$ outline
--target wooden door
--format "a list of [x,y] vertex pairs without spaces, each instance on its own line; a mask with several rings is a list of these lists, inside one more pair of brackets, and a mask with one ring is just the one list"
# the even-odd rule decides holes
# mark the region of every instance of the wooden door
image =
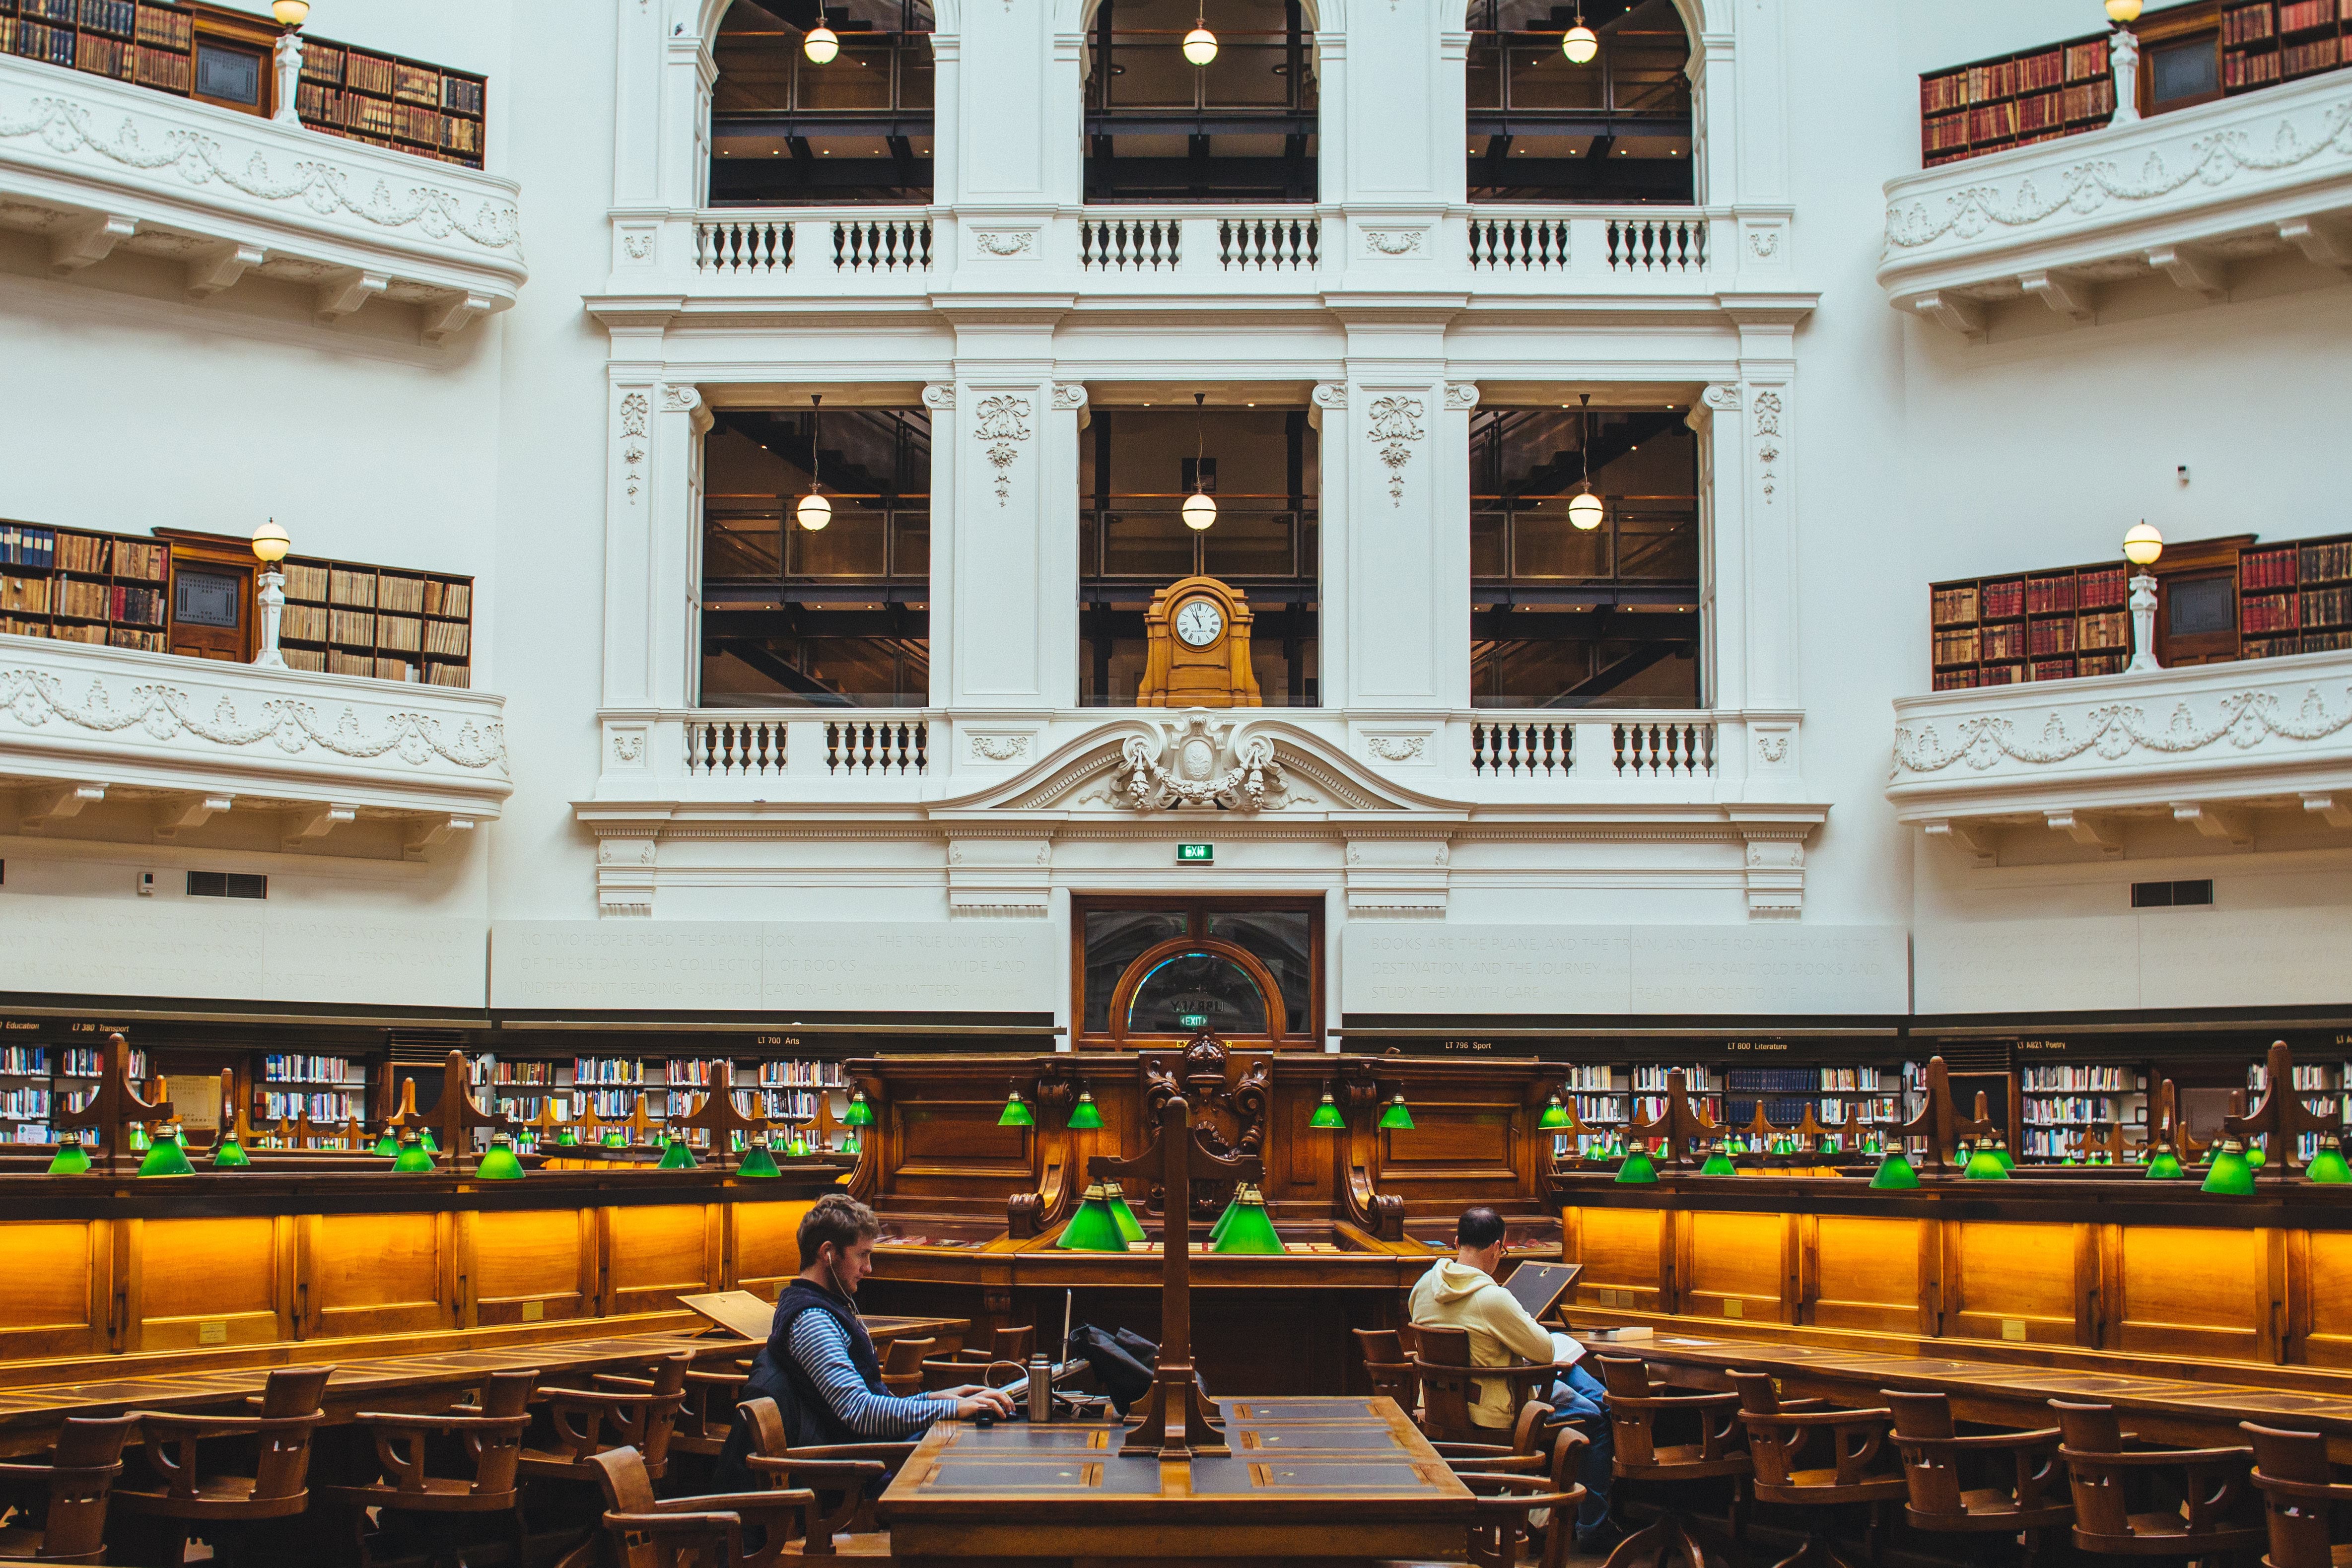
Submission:
[[2232,566],[2164,575],[2160,580],[2158,627],[2158,658],[2166,667],[2236,660],[2239,654],[2237,573]]
[[174,654],[240,663],[249,663],[258,647],[252,558],[238,559],[226,551],[203,550],[175,544],[173,550],[168,645]]

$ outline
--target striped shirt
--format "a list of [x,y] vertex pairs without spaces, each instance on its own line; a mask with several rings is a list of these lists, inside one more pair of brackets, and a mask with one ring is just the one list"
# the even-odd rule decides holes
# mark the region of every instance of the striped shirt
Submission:
[[862,1437],[881,1441],[900,1440],[918,1435],[938,1420],[952,1416],[958,1401],[944,1396],[895,1396],[872,1393],[866,1386],[853,1361],[848,1333],[829,1312],[811,1310],[801,1312],[791,1326],[790,1353],[826,1399],[840,1421]]

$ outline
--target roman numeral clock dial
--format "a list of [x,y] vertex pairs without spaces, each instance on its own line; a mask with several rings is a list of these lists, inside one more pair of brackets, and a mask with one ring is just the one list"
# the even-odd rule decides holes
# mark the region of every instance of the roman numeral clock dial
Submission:
[[1202,649],[1215,642],[1223,631],[1223,618],[1216,605],[1205,599],[1196,599],[1183,605],[1176,615],[1174,624],[1177,634],[1188,646]]

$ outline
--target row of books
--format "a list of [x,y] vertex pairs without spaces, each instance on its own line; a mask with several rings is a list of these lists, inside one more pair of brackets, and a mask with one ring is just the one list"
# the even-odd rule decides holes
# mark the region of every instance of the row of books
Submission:
[[759,1063],[757,1082],[764,1086],[820,1086],[839,1089],[846,1084],[843,1065],[840,1061],[774,1061]]
[[298,87],[298,112],[305,126],[314,129],[345,128],[374,136],[478,155],[483,146],[482,120],[415,105],[363,96],[306,81]]
[[1565,1086],[1571,1090],[1608,1090],[1613,1087],[1613,1069],[1605,1065],[1588,1065],[1572,1066],[1567,1070]]
[[47,1076],[49,1071],[47,1048],[36,1046],[0,1046],[0,1076]]
[[298,1118],[307,1113],[314,1123],[349,1121],[356,1113],[357,1098],[347,1092],[291,1093],[272,1091],[259,1093],[256,1098],[256,1113],[261,1117],[271,1120]]
[[2291,33],[2352,23],[2352,4],[2345,0],[2281,0],[2278,9],[2278,23],[2281,32]]
[[1873,1123],[1885,1123],[1901,1119],[1901,1106],[1899,1099],[1892,1094],[1849,1099],[1840,1096],[1824,1097],[1818,1102],[1817,1119],[1825,1124],[1842,1123],[1848,1119],[1849,1108],[1855,1116]]
[[2021,1070],[2021,1087],[2024,1093],[2047,1092],[2136,1092],[2139,1086],[2138,1074],[2132,1068],[2111,1065],[2089,1066],[2035,1066]]
[[[2341,1086],[2347,1072],[2352,1072],[2352,1064],[2297,1063],[2292,1070],[2292,1086],[2298,1090],[2335,1090]],[[2247,1084],[2250,1090],[2259,1092],[2268,1089],[2267,1062],[2257,1061],[2248,1065]]]
[[[1636,1091],[1664,1092],[1667,1089],[1669,1074],[1676,1069],[1669,1066],[1638,1066],[1633,1069],[1633,1088]],[[1687,1092],[1696,1093],[1714,1088],[1706,1068],[1703,1066],[1685,1066],[1681,1069],[1685,1075],[1685,1086]]]
[[159,5],[142,4],[137,7],[135,36],[139,43],[185,53],[191,48],[193,40],[193,17],[187,13]]
[[0,50],[50,64],[68,68],[74,66],[76,35],[71,28],[0,16]]
[[0,1118],[17,1120],[47,1120],[51,1113],[51,1093],[46,1089],[21,1088],[0,1092]]
[[1725,1072],[1725,1087],[1728,1092],[1755,1091],[1764,1094],[1783,1093],[1806,1094],[1817,1090],[1874,1092],[1879,1089],[1880,1070],[1871,1067],[1851,1068],[1802,1068],[1731,1069]]
[[2116,1100],[2104,1096],[2042,1096],[2026,1100],[2021,1107],[2021,1122],[2027,1125],[2066,1125],[2112,1123],[2116,1116]]
[[264,1081],[275,1082],[345,1082],[352,1077],[351,1061],[341,1057],[299,1054],[266,1054],[262,1060]]
[[[96,1078],[103,1076],[107,1051],[95,1048],[68,1047],[64,1049],[59,1071],[61,1076]],[[143,1082],[149,1076],[148,1056],[143,1050],[132,1049],[127,1052],[127,1071],[131,1079]]]
[[2231,50],[2224,53],[2222,64],[2222,83],[2225,92],[2275,83],[2281,79],[2281,55],[2273,51],[2256,52]]
[[476,1084],[531,1084],[547,1085],[555,1083],[556,1064],[551,1061],[503,1061],[489,1055],[473,1057],[468,1062],[469,1081]]
[[56,580],[56,612],[85,619],[101,620],[143,626],[160,626],[165,623],[166,599],[160,591],[90,582],[62,577]]
[[366,611],[376,610],[462,620],[470,616],[471,584],[354,568],[332,567],[318,563],[288,561],[283,568],[289,601]]
[[2279,70],[2282,77],[2291,78],[2335,68],[2343,62],[2341,40],[2334,36],[2302,42],[2287,44],[2278,51]]
[[142,631],[129,627],[111,627],[97,622],[83,623],[58,623],[0,615],[0,631],[10,634],[152,652],[169,652],[166,633]]

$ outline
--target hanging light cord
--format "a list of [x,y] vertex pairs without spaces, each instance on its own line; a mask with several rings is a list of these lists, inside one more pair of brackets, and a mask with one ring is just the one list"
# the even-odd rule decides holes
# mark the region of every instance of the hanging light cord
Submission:
[[1580,393],[1580,455],[1582,481],[1585,489],[1589,493],[1591,488],[1589,450],[1589,416],[1590,392]]
[[821,394],[812,394],[811,463],[811,495],[818,494],[821,490],[821,447],[819,442],[821,431]]
[[1205,494],[1205,476],[1202,465],[1202,455],[1204,452],[1202,423],[1204,418],[1203,408],[1205,394],[1195,392],[1196,412],[1195,494]]

